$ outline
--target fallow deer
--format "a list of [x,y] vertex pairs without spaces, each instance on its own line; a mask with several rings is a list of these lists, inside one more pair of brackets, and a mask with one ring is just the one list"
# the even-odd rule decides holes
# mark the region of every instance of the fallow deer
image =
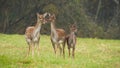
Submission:
[[[65,46],[65,36],[66,36],[64,29],[59,29],[55,27],[55,20],[56,20],[55,14],[52,14],[52,15],[49,14],[50,16],[49,16],[49,22],[51,23],[50,25],[51,25],[51,42],[52,42],[52,45],[54,49],[54,51],[56,55],[56,51],[58,47],[60,51],[60,55],[62,54],[62,47],[64,47]],[[63,51],[63,57],[64,57],[64,51]],[[59,45],[62,44],[62,47]],[[63,49],[64,49],[64,48]]]
[[66,36],[66,40],[68,48],[69,54],[69,58],[70,56],[71,52],[70,54],[70,50],[72,47],[72,57],[74,58],[75,49],[76,43],[76,34],[75,33],[77,32],[77,28],[75,24],[74,23],[71,27],[70,25],[70,34]]
[[37,22],[35,26],[31,26],[26,28],[25,35],[26,40],[29,46],[28,53],[27,55],[29,55],[29,54],[32,48],[32,57],[34,54],[34,49],[35,45],[36,45],[38,52],[39,55],[39,45],[40,35],[41,25],[46,23],[45,17],[46,13],[42,14],[37,13]]

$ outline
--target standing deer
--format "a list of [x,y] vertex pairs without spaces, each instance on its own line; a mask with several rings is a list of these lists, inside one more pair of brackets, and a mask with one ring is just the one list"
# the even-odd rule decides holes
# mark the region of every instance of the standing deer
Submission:
[[[51,24],[50,25],[51,25],[51,42],[52,42],[52,45],[54,49],[54,51],[56,55],[56,52],[57,52],[57,48],[59,48],[60,51],[60,56],[62,52],[62,47],[59,45],[62,44],[63,47],[65,46],[65,36],[66,36],[65,31],[63,29],[58,29],[55,27],[55,20],[56,20],[55,14],[52,14],[52,15],[49,14],[50,16],[49,16],[49,21]],[[63,55],[64,55],[64,51],[63,51]],[[64,49],[64,48],[63,48]]]
[[66,40],[68,48],[69,54],[69,58],[70,56],[71,52],[70,54],[70,50],[72,47],[72,57],[74,58],[75,49],[76,43],[76,37],[75,33],[77,32],[77,28],[75,24],[73,24],[70,28],[70,34],[66,36]]
[[37,22],[35,26],[31,26],[26,28],[25,35],[26,40],[29,46],[28,52],[28,56],[32,48],[32,57],[34,54],[34,48],[36,44],[37,46],[36,45],[38,52],[39,55],[39,45],[40,35],[41,25],[46,23],[45,17],[46,15],[46,13],[42,15],[42,14],[37,13]]

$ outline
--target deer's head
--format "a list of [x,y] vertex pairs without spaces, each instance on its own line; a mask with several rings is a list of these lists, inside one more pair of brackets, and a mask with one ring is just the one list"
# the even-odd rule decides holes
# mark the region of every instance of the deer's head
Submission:
[[46,13],[45,16],[45,20],[50,23],[54,23],[56,19],[55,14]]
[[77,27],[75,22],[74,25],[73,23],[70,27],[69,25],[70,29],[71,30],[69,31],[74,32],[76,33],[77,31]]
[[46,18],[45,20],[46,13],[42,14],[37,13],[37,22],[43,24],[47,23]]

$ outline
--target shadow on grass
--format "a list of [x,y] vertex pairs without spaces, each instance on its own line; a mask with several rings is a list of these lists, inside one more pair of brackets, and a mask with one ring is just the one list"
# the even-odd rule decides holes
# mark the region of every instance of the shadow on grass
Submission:
[[19,61],[19,63],[26,64],[31,64],[33,62],[30,60],[22,60],[24,61]]

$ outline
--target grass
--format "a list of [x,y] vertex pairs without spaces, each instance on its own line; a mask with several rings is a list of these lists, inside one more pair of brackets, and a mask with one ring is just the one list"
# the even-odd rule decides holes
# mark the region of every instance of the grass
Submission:
[[0,34],[0,68],[119,68],[120,66],[120,40],[110,40],[100,39],[82,38],[78,38],[77,41],[75,57],[75,59],[72,59],[72,57],[68,57],[68,53],[67,48],[66,46],[66,57],[64,60],[62,56],[59,56],[59,51],[57,52],[57,56],[55,56],[50,40],[50,37],[45,35],[43,35],[41,36],[40,45],[40,55],[38,56],[36,52],[32,58],[31,54],[29,57],[25,58],[25,57],[27,53],[28,46],[23,35],[19,35],[15,34],[12,35]]

